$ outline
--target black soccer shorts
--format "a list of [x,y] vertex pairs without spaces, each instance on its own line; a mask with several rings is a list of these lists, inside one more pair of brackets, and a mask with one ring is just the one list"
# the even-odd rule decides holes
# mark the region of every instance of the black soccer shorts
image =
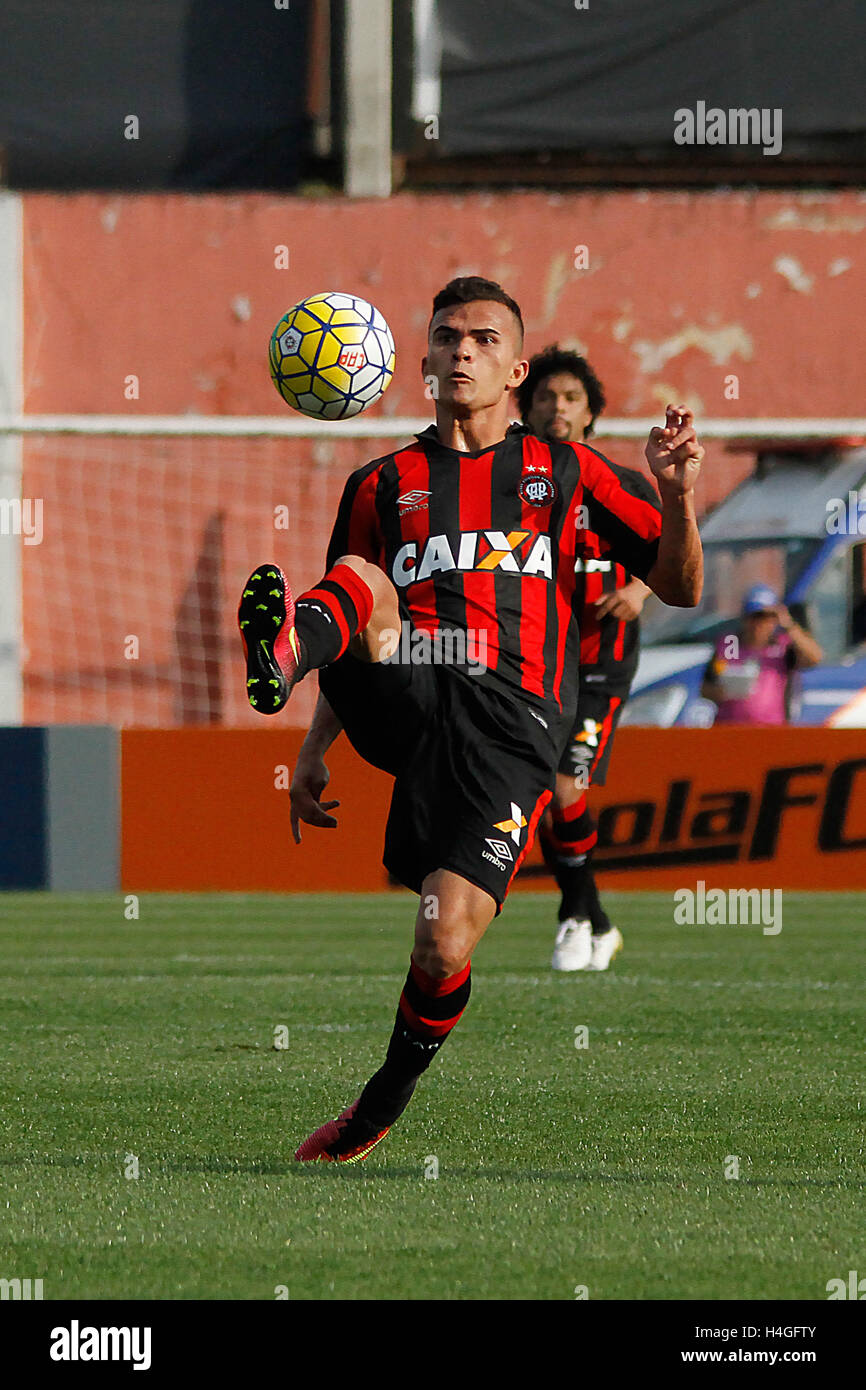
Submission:
[[450,665],[394,663],[364,663],[348,654],[319,672],[320,689],[342,723],[352,745],[363,759],[395,776],[382,862],[394,878],[419,894],[425,877],[436,869],[451,870],[491,894],[500,909],[517,870],[533,842],[539,820],[550,798],[565,730],[555,716]]
[[604,785],[606,778],[615,733],[628,691],[613,694],[609,686],[580,682],[577,711],[573,728],[559,763],[559,772],[575,778],[585,789],[592,785]]

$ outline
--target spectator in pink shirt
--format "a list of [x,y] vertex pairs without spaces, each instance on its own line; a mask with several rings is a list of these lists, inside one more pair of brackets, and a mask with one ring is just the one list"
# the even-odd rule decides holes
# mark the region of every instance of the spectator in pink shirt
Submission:
[[823,658],[822,647],[795,621],[770,586],[757,584],[747,592],[743,606],[743,621],[739,632],[726,634],[718,638],[715,651],[705,673],[702,695],[717,704],[716,724],[782,725],[788,721],[789,688],[792,671],[817,665]]

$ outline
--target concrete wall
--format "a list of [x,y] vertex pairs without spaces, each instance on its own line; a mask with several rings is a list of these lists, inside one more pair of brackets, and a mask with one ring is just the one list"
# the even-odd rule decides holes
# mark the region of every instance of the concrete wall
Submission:
[[[374,414],[428,415],[419,369],[432,296],[450,276],[479,271],[501,280],[524,307],[529,352],[557,339],[586,351],[605,382],[612,416],[652,415],[669,400],[690,402],[699,417],[848,416],[863,412],[866,193],[547,193],[401,194],[387,201],[286,197],[28,195],[23,198],[23,407],[28,413],[286,414],[267,374],[266,350],[271,328],[288,305],[319,289],[349,289],[370,297],[389,318],[397,344],[396,377]],[[253,724],[244,696],[234,613],[239,587],[253,566],[271,557],[288,567],[299,590],[318,578],[339,495],[348,471],[394,446],[383,440],[200,441],[54,438],[28,439],[23,448],[23,493],[44,501],[44,539],[23,547],[24,718],[28,723]],[[705,509],[751,469],[751,459],[710,440],[697,500]],[[306,725],[316,691],[310,681],[290,707],[289,722]],[[613,459],[640,468],[640,443],[601,443]],[[274,533],[274,507],[289,507],[290,528]],[[124,386],[136,377],[137,396],[129,400]]]
[[[558,337],[586,349],[608,388],[611,415],[651,415],[672,396],[685,398],[701,414],[717,416],[851,415],[863,391],[866,194],[855,191],[825,193],[719,192],[399,194],[386,202],[327,198],[28,195],[24,200],[25,410],[32,411],[263,413],[283,410],[267,375],[266,348],[269,332],[287,305],[319,289],[348,289],[370,297],[388,318],[397,341],[397,371],[381,409],[392,416],[426,413],[418,369],[432,294],[452,275],[477,271],[499,279],[523,306],[532,351]],[[123,377],[138,373],[142,390],[138,402],[124,402]],[[729,372],[740,376],[740,400],[726,401],[723,382]],[[275,269],[275,246],[289,247],[289,269]],[[587,247],[588,268],[575,268],[575,247]]]

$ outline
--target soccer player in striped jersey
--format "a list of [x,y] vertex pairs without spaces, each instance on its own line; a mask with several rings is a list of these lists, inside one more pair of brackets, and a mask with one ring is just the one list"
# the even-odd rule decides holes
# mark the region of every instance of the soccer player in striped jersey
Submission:
[[[449,283],[434,300],[422,373],[434,383],[436,423],[408,445],[357,470],[347,481],[329,546],[325,576],[295,602],[279,565],[261,565],[246,583],[239,611],[251,695],[259,711],[278,712],[299,680],[318,667],[320,698],[292,778],[292,825],[334,826],[334,801],[322,800],[328,780],[324,754],[343,729],[362,758],[395,776],[383,861],[393,876],[420,895],[412,953],[384,1063],[345,1112],[310,1135],[296,1150],[296,1159],[353,1162],[365,1157],[404,1110],[422,1076],[469,1002],[471,955],[502,903],[550,799],[558,762],[575,716],[578,630],[574,615],[576,563],[587,529],[604,538],[614,556],[670,604],[695,605],[702,585],[702,553],[694,517],[693,490],[703,452],[691,425],[653,429],[647,448],[662,494],[662,511],[629,494],[608,462],[579,443],[543,443],[521,425],[509,427],[513,395],[527,375],[520,308],[496,282],[465,276]],[[412,659],[402,659],[406,633],[411,639]]]
[[[576,558],[580,638],[579,696],[574,726],[559,763],[553,799],[538,831],[545,861],[554,874],[561,893],[558,931],[551,965],[559,971],[606,970],[622,946],[622,934],[611,922],[600,901],[591,865],[598,832],[585,794],[591,785],[604,785],[617,724],[636,672],[639,650],[639,615],[650,589],[612,557],[608,541],[586,531],[581,554]],[[606,403],[602,385],[583,355],[552,345],[530,359],[528,375],[517,392],[521,416],[537,436],[549,442],[586,441]],[[652,506],[659,506],[656,491],[639,473],[610,464],[626,489]]]

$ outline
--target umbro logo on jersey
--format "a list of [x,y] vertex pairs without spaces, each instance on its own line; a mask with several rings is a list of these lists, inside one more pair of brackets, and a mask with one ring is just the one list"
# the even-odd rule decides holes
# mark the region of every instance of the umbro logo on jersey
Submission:
[[412,511],[416,511],[428,506],[428,500],[431,495],[430,491],[415,489],[402,494],[397,500],[400,516]]
[[552,555],[550,535],[523,530],[506,533],[496,530],[466,532],[450,539],[446,534],[431,535],[425,542],[419,559],[417,541],[407,541],[394,556],[391,577],[396,586],[403,588],[437,574],[452,571],[499,571],[514,575],[552,577]]

